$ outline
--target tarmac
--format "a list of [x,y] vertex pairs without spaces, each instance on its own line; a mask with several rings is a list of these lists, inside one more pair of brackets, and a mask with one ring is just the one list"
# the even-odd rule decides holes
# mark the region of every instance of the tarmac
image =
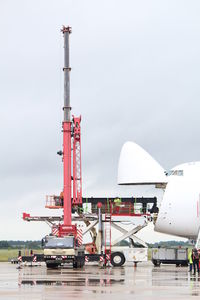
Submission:
[[17,269],[17,265],[9,263],[0,263],[0,299],[37,299],[50,300],[77,299],[104,299],[114,300],[145,299],[192,299],[200,297],[200,276],[190,274],[187,267],[178,267],[171,265],[161,265],[161,267],[154,267],[150,261],[146,263],[139,263],[136,269],[132,264],[123,266],[125,267],[103,269],[96,265],[88,265],[81,269],[73,270],[70,266],[66,268],[57,270],[47,270],[45,265],[31,267],[27,266]]

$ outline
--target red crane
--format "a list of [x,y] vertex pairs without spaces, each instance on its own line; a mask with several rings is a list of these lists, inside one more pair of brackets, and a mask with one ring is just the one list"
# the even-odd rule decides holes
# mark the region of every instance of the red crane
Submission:
[[[81,162],[81,131],[80,127],[81,117],[77,118],[73,116],[73,122],[71,121],[70,90],[70,73],[71,69],[69,63],[69,36],[71,32],[71,27],[67,27],[63,26],[62,31],[64,38],[64,66],[63,70],[64,74],[64,108],[63,106],[64,115],[62,127],[63,127],[63,149],[62,153],[63,157],[63,205],[64,217],[63,224],[59,226],[59,235],[62,236],[70,234],[76,235],[76,225],[72,225],[71,219],[72,205],[72,179],[73,181],[73,205],[82,205],[82,185]],[[72,153],[71,147],[72,145],[72,138],[73,140],[73,178],[71,173]]]

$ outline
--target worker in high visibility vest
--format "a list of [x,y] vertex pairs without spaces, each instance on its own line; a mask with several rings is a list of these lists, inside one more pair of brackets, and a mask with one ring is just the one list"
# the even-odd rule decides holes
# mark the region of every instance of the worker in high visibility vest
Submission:
[[120,198],[116,198],[115,200],[114,198],[114,206],[117,213],[118,213],[121,205],[121,199]]
[[114,202],[115,206],[120,206],[121,204],[121,199],[120,198],[116,198],[115,200],[114,198]]
[[188,251],[188,255],[189,267],[189,271],[192,272],[193,261],[192,256],[192,251],[190,248]]

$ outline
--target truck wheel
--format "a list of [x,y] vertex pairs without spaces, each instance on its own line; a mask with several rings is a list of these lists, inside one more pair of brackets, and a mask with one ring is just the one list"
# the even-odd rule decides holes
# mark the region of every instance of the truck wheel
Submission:
[[77,261],[74,261],[73,264],[73,268],[75,269],[79,268],[78,267]]
[[81,263],[80,268],[84,268],[83,267],[85,264],[85,260],[82,260]]
[[153,263],[155,267],[160,267],[160,263],[161,264],[159,260],[154,260]]
[[119,252],[115,252],[111,254],[111,264],[114,266],[122,266],[125,262],[125,257],[123,253]]
[[78,260],[77,263],[77,268],[81,268],[81,260]]
[[46,267],[50,269],[53,269],[58,268],[59,265],[58,264],[50,263],[46,263]]

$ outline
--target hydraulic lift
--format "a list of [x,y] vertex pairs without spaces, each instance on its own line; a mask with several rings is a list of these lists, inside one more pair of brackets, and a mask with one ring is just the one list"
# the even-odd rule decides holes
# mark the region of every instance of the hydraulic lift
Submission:
[[[73,223],[84,223],[85,225],[81,233],[81,239],[84,239],[90,233],[92,241],[93,242],[85,244],[85,248],[84,257],[86,262],[103,262],[106,266],[110,261],[113,266],[121,266],[127,261],[143,261],[147,255],[147,246],[145,242],[138,238],[135,234],[148,225],[148,223],[152,221],[152,216],[157,214],[157,198],[122,198],[120,205],[116,206],[115,201],[116,197],[109,200],[105,198],[83,198],[83,206],[74,211],[72,207],[72,219]],[[23,213],[23,219],[27,221],[39,221],[46,222],[51,228],[51,235],[56,237],[60,234],[57,229],[63,221],[63,216],[32,216],[29,214]],[[118,245],[127,238],[129,241],[131,247],[119,247]],[[118,232],[115,239],[111,239],[111,228]],[[52,201],[51,209],[59,209]],[[124,224],[132,225],[126,230]],[[140,248],[135,248],[135,245],[140,245]],[[52,255],[52,259],[55,260],[55,255]],[[53,197],[57,200],[57,195]],[[25,261],[26,257],[21,260]]]

